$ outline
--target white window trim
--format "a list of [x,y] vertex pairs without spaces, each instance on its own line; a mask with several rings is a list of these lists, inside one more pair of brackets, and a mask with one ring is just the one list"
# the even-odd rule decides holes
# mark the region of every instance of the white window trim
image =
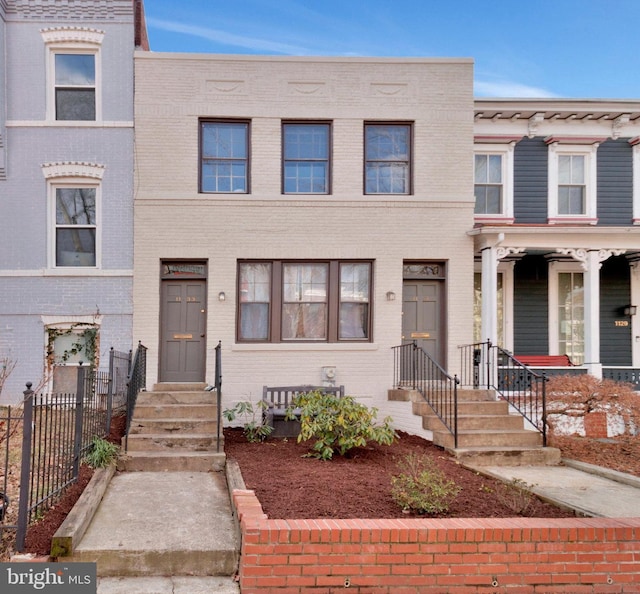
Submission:
[[[48,218],[48,238],[47,242],[48,250],[47,266],[51,269],[70,271],[81,271],[101,269],[101,215],[102,189],[101,182],[105,169],[104,165],[86,163],[82,162],[45,163],[42,168],[47,184]],[[56,188],[95,188],[96,192],[95,248],[96,256],[95,266],[81,267],[56,266]]]
[[559,325],[558,310],[559,306],[558,299],[559,283],[558,279],[560,273],[582,273],[584,276],[584,270],[579,262],[550,262],[548,270],[548,307],[549,317],[548,322],[549,326],[548,330],[549,340],[548,351],[550,355],[559,355]]
[[493,143],[474,144],[474,154],[491,155],[498,155],[502,156],[502,184],[503,188],[502,205],[503,212],[499,214],[474,214],[474,218],[476,222],[485,223],[497,222],[502,223],[514,223],[514,208],[513,204],[514,200],[513,196],[514,192],[513,178],[514,174],[514,151],[516,143],[512,141],[507,144]]
[[[515,261],[502,261],[498,263],[497,272],[502,275],[503,287],[503,329],[504,344],[499,346],[508,351],[513,352],[514,344],[514,277]],[[482,273],[482,266],[481,262],[474,262],[474,273]],[[487,340],[485,336],[481,341]]]
[[[548,155],[548,224],[577,223],[588,223],[593,225],[597,224],[597,150],[600,143],[594,143],[587,146],[575,144],[564,144],[554,141],[549,144]],[[558,187],[559,183],[558,164],[560,155],[579,155],[584,157],[585,173],[585,213],[581,215],[567,215],[558,213]]]
[[[55,55],[61,53],[93,54],[95,59],[95,119],[90,122],[82,121],[85,125],[89,123],[94,124],[102,124],[102,84],[101,47],[105,32],[97,29],[78,27],[59,27],[42,29],[41,34],[47,49],[46,64],[46,123],[60,125],[60,121],[56,120],[55,103]],[[65,125],[71,125],[74,120],[64,120]]]

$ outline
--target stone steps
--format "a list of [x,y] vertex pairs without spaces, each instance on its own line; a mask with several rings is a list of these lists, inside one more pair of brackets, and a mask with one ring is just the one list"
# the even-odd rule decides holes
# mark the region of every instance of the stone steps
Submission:
[[458,443],[456,449],[454,437],[418,391],[406,389],[388,391],[390,400],[411,402],[413,414],[422,417],[422,424],[424,429],[432,432],[433,443],[453,453],[464,464],[482,466],[554,465],[560,463],[560,451],[554,448],[545,448],[542,444],[542,436],[536,431],[525,429],[525,421],[520,415],[510,414],[508,402],[501,400],[496,400],[494,392],[488,390],[458,389]]

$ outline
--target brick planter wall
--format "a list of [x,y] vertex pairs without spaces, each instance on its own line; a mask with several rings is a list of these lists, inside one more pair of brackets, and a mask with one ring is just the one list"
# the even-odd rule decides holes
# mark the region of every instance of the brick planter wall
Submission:
[[242,594],[274,592],[278,594],[356,592],[363,594],[469,593],[474,592],[501,593],[640,593],[640,518],[607,519],[603,518],[541,519],[532,518],[482,519],[314,520],[269,520],[252,490],[233,490],[233,499],[240,523],[242,542],[239,576]]

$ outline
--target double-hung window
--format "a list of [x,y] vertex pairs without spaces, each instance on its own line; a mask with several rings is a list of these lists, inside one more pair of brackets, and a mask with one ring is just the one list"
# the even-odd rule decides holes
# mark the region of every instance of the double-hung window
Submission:
[[474,181],[475,203],[475,214],[503,214],[503,158],[501,154],[475,154]]
[[55,69],[55,120],[86,120],[91,121],[96,119],[96,58],[94,54],[74,53],[54,53]]
[[365,194],[411,194],[411,124],[375,123],[365,123]]
[[47,97],[47,120],[52,121],[98,121],[102,120],[101,107],[101,47],[105,32],[95,29],[71,26],[42,29],[41,34],[48,50],[47,74],[48,78]]
[[565,139],[551,138],[547,140],[549,145],[548,186],[549,201],[548,210],[548,218],[550,223],[579,222],[595,224],[597,220],[597,142],[587,145],[565,142]]
[[96,267],[96,187],[55,187],[55,266],[60,267]]
[[202,121],[200,129],[200,150],[201,158],[200,175],[201,193],[249,193],[249,122],[243,121]]
[[283,143],[283,194],[329,194],[330,177],[330,123],[295,123],[283,123],[282,131]]
[[369,341],[371,333],[371,262],[331,260],[314,262],[296,261],[264,261],[240,262],[238,270],[238,341],[286,342],[305,341],[328,342],[351,341]]

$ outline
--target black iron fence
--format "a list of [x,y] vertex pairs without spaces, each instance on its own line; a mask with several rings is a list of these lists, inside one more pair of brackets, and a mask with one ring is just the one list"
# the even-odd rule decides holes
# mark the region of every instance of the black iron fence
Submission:
[[131,360],[131,364],[128,371],[126,385],[127,393],[126,414],[125,451],[128,447],[128,436],[131,422],[137,399],[138,392],[146,389],[146,362],[147,348],[139,342],[135,354]]
[[457,377],[450,375],[420,347],[414,342],[392,347],[394,355],[394,388],[410,388],[419,392],[454,437],[454,447],[457,447],[458,432],[457,423],[457,388],[459,381]]
[[216,404],[217,408],[217,452],[220,452],[221,436],[221,428],[222,424],[221,415],[221,401],[222,393],[221,395],[222,377],[222,355],[221,357],[222,346],[220,340],[215,348],[215,371],[214,382],[217,398]]
[[[57,502],[66,488],[78,479],[81,462],[96,437],[106,437],[110,432],[114,415],[125,414],[128,402],[128,381],[131,364],[131,353],[122,353],[111,349],[109,357],[109,371],[103,371],[82,365],[78,367],[75,393],[35,393],[28,382],[21,407],[7,408],[0,420],[0,443],[2,447],[0,493],[0,533],[4,529],[16,529],[15,550],[24,551],[27,528],[33,521],[39,518]],[[7,494],[18,482],[14,476],[10,484],[11,471],[20,467],[19,491],[11,501]],[[9,506],[17,506],[17,519],[14,511],[11,515],[12,523],[4,522]],[[21,447],[16,447],[16,435],[20,435]]]
[[0,537],[3,550],[5,546],[5,530],[15,531],[17,527],[17,517],[16,513],[10,514],[10,508],[17,505],[19,498],[19,488],[18,477],[12,474],[14,452],[19,451],[20,447],[23,422],[23,408],[7,406],[0,409],[0,444],[1,448],[0,459]]
[[488,341],[459,347],[461,355],[461,385],[476,388],[495,390],[499,398],[504,399],[542,435],[543,443],[546,447],[547,428],[546,417],[546,375],[535,371],[521,363],[503,349]]

